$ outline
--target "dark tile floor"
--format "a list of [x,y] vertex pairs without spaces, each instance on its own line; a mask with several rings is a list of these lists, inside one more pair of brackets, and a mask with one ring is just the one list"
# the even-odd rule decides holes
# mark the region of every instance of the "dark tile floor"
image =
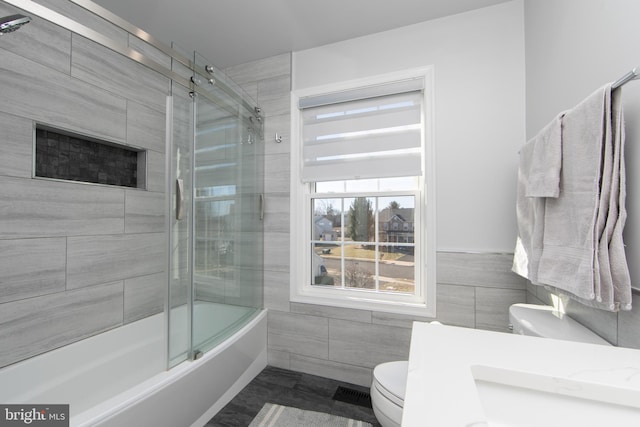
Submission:
[[366,388],[312,375],[271,367],[267,367],[225,407],[206,424],[210,427],[247,427],[263,406],[267,402],[346,417],[371,423],[375,427],[380,427],[375,418],[372,409],[339,401],[333,400],[333,396],[338,386],[348,387],[354,389],[369,392]]

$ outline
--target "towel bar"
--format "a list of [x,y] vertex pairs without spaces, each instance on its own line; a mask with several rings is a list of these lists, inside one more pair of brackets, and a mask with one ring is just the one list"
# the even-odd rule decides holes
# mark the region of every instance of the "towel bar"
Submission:
[[620,78],[613,83],[612,84],[612,89],[615,89],[625,84],[630,81],[635,79],[639,77],[640,71],[639,67],[636,67]]

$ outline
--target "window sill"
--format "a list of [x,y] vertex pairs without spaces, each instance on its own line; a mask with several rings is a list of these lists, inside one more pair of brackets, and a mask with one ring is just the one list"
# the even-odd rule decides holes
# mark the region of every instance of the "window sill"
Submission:
[[290,302],[320,305],[350,309],[366,310],[404,315],[408,315],[435,318],[435,310],[424,302],[401,301],[399,300],[393,301],[389,299],[381,299],[379,294],[357,291],[352,292],[339,290],[313,289],[305,289],[304,292],[292,292],[290,298]]

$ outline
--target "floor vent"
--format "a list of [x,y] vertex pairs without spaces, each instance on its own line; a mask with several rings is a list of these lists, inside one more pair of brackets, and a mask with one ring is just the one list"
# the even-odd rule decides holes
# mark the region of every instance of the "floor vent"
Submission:
[[370,394],[366,392],[339,386],[334,394],[333,399],[339,401],[365,407],[370,408],[372,407]]

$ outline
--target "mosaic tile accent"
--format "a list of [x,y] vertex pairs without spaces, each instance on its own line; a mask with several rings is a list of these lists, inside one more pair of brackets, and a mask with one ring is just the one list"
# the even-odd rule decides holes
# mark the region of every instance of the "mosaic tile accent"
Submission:
[[[91,140],[78,136],[61,133],[48,129],[36,129],[36,176],[57,179],[138,188],[138,175],[140,168],[138,164],[139,160],[144,158],[138,151],[108,143]],[[144,182],[143,178],[140,182]]]

